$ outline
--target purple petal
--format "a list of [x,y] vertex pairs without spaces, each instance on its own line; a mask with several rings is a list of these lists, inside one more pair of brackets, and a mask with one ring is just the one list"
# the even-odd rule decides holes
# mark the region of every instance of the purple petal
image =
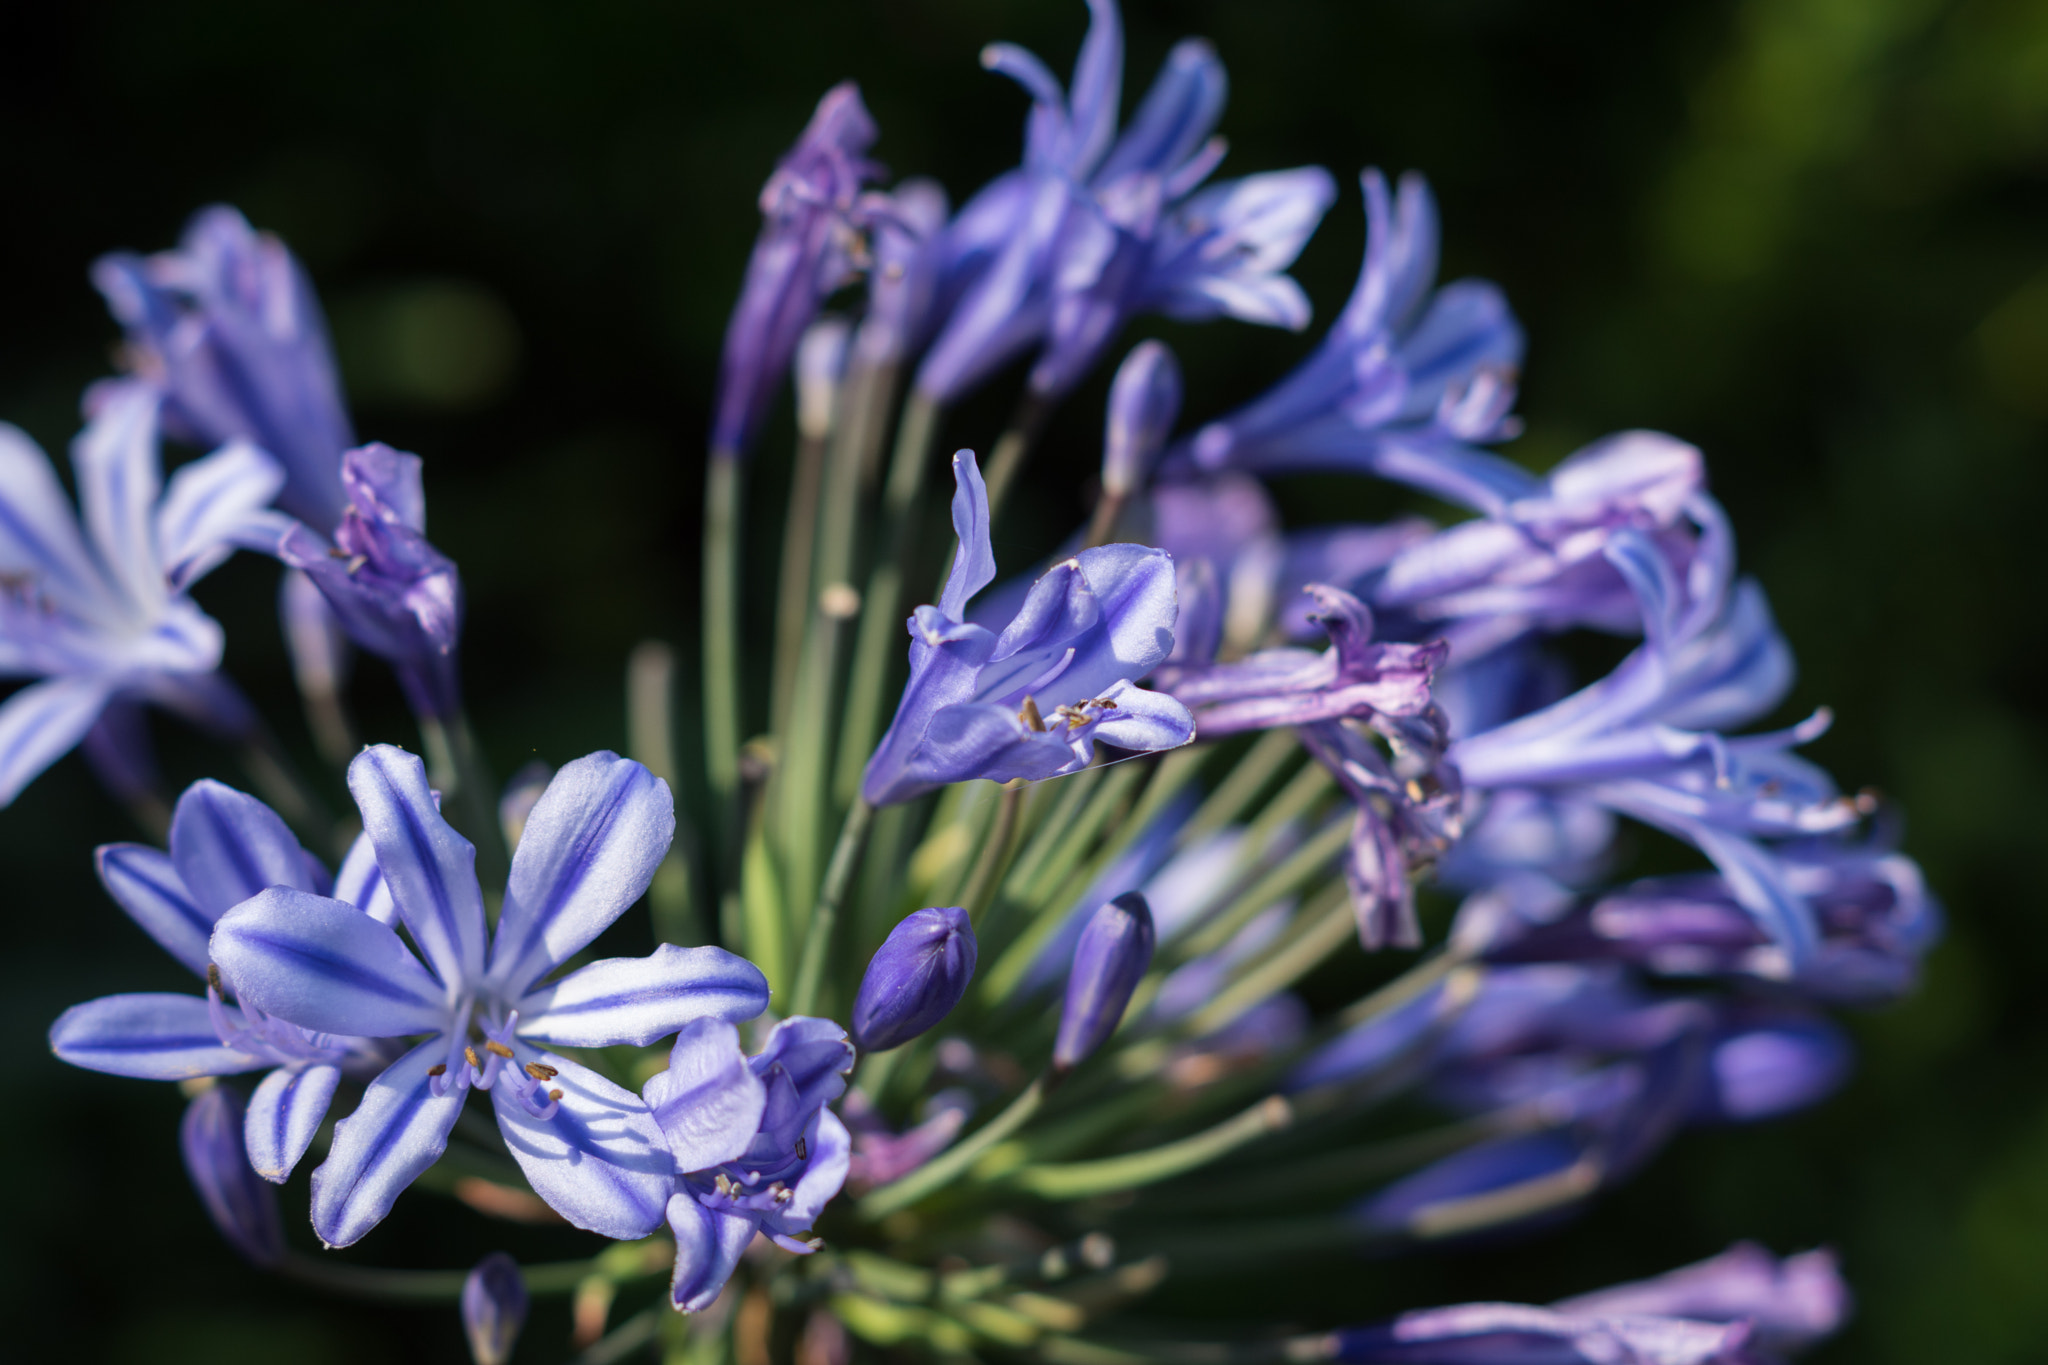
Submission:
[[194,973],[203,977],[209,961],[208,941],[216,916],[202,911],[190,899],[171,857],[162,851],[140,844],[106,844],[95,850],[95,870],[108,893],[146,933]]
[[270,531],[267,540],[272,547],[282,526],[268,507],[286,482],[283,469],[265,453],[245,441],[238,441],[175,471],[155,516],[155,534],[163,571],[176,589],[184,590],[256,532]]
[[211,940],[212,960],[219,965],[236,995],[264,1011],[310,1029],[336,1034],[384,1037],[439,1031],[447,1025],[449,1002],[443,989],[418,962],[395,931],[345,903],[277,886],[256,896],[223,916]]
[[960,450],[951,458],[956,487],[950,508],[958,545],[938,606],[945,616],[956,623],[964,620],[966,604],[995,578],[996,570],[990,538],[990,516],[986,489],[973,451]]
[[47,456],[18,428],[0,422],[0,568],[35,573],[36,585],[63,609],[82,614],[111,606],[108,586],[81,537],[76,514]]
[[643,1047],[701,1018],[738,1022],[758,1016],[767,1006],[770,992],[764,975],[751,963],[723,949],[707,946],[688,948],[665,944],[647,957],[605,959],[587,965],[525,997],[519,1004],[522,1037],[558,1046],[593,1047],[627,1044]]
[[170,830],[170,854],[189,897],[209,919],[216,920],[229,909],[273,885],[307,891],[312,889],[304,850],[280,817],[260,800],[206,778],[190,786],[178,799]]
[[285,1248],[275,1192],[254,1174],[246,1161],[239,1130],[242,1126],[241,1101],[231,1089],[215,1086],[196,1096],[187,1107],[179,1131],[181,1153],[189,1176],[217,1230],[245,1256],[258,1265],[270,1266],[284,1260]]
[[785,1207],[779,1220],[788,1228],[800,1230],[808,1229],[822,1213],[827,1203],[841,1191],[848,1173],[851,1154],[851,1137],[843,1122],[828,1109],[820,1109],[807,1143],[809,1155],[805,1171],[793,1188],[791,1200]]
[[156,1080],[179,1080],[241,1073],[264,1068],[274,1063],[220,1045],[204,998],[172,993],[141,993],[105,997],[70,1008],[52,1026],[48,1035],[52,1051],[61,1059],[78,1066],[110,1074]]
[[245,1119],[245,1142],[250,1165],[263,1179],[283,1184],[306,1151],[328,1111],[341,1075],[339,1067],[325,1065],[300,1068],[278,1068],[262,1081],[251,1098]]
[[73,441],[72,458],[79,485],[81,510],[95,550],[132,606],[149,615],[167,600],[170,593],[157,555],[152,514],[161,488],[160,459],[157,446],[157,418],[161,397],[153,385],[135,381],[119,381],[107,387],[106,397],[83,432]]
[[80,742],[97,719],[116,688],[107,679],[87,677],[58,677],[24,686],[0,705],[0,808],[5,808],[30,781]]
[[[536,1193],[573,1225],[619,1240],[637,1239],[660,1225],[673,1184],[674,1165],[658,1124],[642,1098],[571,1061],[526,1045],[521,1041],[490,1092],[504,1139]],[[550,1118],[537,1118],[517,1096],[521,1075],[512,1069],[538,1063],[555,1070],[543,1088],[560,1106]]]
[[706,1209],[688,1190],[673,1194],[667,1204],[666,1217],[676,1240],[676,1260],[671,1289],[672,1303],[681,1312],[694,1313],[710,1307],[717,1300],[756,1231],[753,1219]]
[[758,1131],[766,1102],[766,1090],[740,1049],[737,1031],[730,1023],[704,1018],[681,1029],[671,1050],[668,1069],[650,1078],[642,1093],[666,1136],[678,1172],[702,1171],[740,1158]]
[[1741,1242],[1717,1256],[1650,1279],[1620,1285],[1557,1302],[1556,1310],[1582,1317],[1668,1316],[1723,1322],[1747,1319],[1756,1327],[1761,1344],[1780,1352],[1796,1349],[1836,1332],[1850,1314],[1850,1298],[1831,1252],[1818,1250],[1787,1257],[1781,1262],[1755,1243]]
[[675,829],[674,802],[666,784],[636,762],[603,750],[567,764],[554,776],[527,819],[512,864],[504,908],[490,956],[490,979],[505,995],[516,996],[590,942],[641,897],[668,847]]
[[429,1071],[444,1064],[447,1043],[437,1033],[398,1059],[371,1083],[355,1112],[335,1125],[332,1147],[326,1161],[313,1172],[311,1186],[313,1226],[328,1247],[343,1247],[357,1241],[387,1215],[400,1192],[441,1157],[468,1092],[453,1086],[436,1097]]
[[364,818],[365,833],[376,849],[377,861],[405,923],[423,956],[452,994],[483,976],[486,931],[481,892],[474,869],[475,847],[448,824],[435,804],[421,759],[391,745],[367,748],[349,766],[349,785]]

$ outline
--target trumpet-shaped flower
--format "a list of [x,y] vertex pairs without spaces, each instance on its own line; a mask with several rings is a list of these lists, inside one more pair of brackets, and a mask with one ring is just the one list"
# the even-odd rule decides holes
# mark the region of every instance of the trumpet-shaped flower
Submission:
[[855,1054],[843,1030],[829,1020],[798,1016],[779,1022],[757,1056],[744,1056],[732,1025],[709,1017],[683,1028],[672,1047],[669,1068],[650,1079],[642,1094],[667,1139],[676,1175],[666,1214],[677,1244],[671,1301],[683,1312],[698,1312],[713,1303],[757,1232],[793,1253],[808,1254],[820,1244],[809,1229],[847,1177],[852,1143],[846,1126],[825,1105],[843,1094]]
[[1731,738],[1719,733],[1768,711],[1791,683],[1792,660],[1755,582],[1733,582],[1733,545],[1717,506],[1701,494],[1689,500],[1689,512],[1703,528],[1699,542],[1676,564],[1669,546],[1635,530],[1617,532],[1602,551],[1636,593],[1646,641],[1605,679],[1534,712],[1456,741],[1448,754],[1470,790],[1535,789],[1601,805],[1686,838],[1713,860],[1737,899],[1799,969],[1815,949],[1820,935],[1809,898],[1793,886],[1781,862],[1761,840],[1828,833],[1854,824],[1869,806],[1840,798],[1826,774],[1787,752],[1826,730],[1826,712],[1783,732]]
[[341,454],[355,444],[318,299],[303,268],[276,235],[256,232],[237,209],[220,204],[200,211],[191,220],[177,249],[143,257],[124,252],[103,256],[93,266],[92,279],[126,333],[128,365],[137,376],[164,390],[164,420],[169,434],[208,447],[239,440],[254,443],[278,461],[286,474],[278,503],[292,515],[325,531],[339,522],[346,499],[341,480]]
[[49,1030],[52,1052],[73,1065],[129,1077],[175,1081],[267,1070],[250,1100],[245,1128],[248,1165],[267,1180],[287,1179],[319,1128],[343,1074],[367,1080],[386,1065],[390,1055],[367,1038],[307,1030],[243,1000],[239,1007],[225,1003],[222,988],[235,986],[210,963],[208,940],[214,925],[229,909],[276,885],[311,894],[332,891],[335,900],[390,923],[393,909],[367,841],[359,838],[334,882],[266,804],[217,782],[205,780],[188,787],[174,808],[168,853],[140,844],[106,844],[96,851],[96,871],[109,894],[144,931],[208,985],[204,997],[169,993],[123,994],[94,1000],[67,1010]]
[[329,1157],[313,1175],[312,1222],[325,1243],[347,1246],[382,1220],[403,1188],[440,1156],[470,1087],[491,1092],[501,1133],[537,1193],[573,1224],[617,1238],[641,1237],[660,1223],[669,1193],[669,1157],[659,1128],[639,1097],[548,1048],[644,1045],[696,1019],[749,1019],[767,1005],[766,981],[754,966],[720,949],[664,946],[645,958],[599,960],[552,981],[548,977],[642,896],[673,835],[675,814],[667,787],[638,764],[601,751],[563,766],[529,816],[516,852],[496,933],[487,929],[472,847],[440,816],[418,757],[381,745],[356,758],[348,774],[378,869],[417,954],[391,927],[341,902],[280,884],[230,910],[214,928],[211,952],[245,1003],[310,1029],[387,1038],[424,1036],[372,1081],[359,1108],[337,1125]]
[[285,520],[266,509],[284,481],[276,462],[246,443],[235,443],[181,468],[164,483],[157,441],[160,396],[146,384],[124,380],[103,389],[95,415],[72,447],[81,505],[75,514],[47,457],[18,429],[0,423],[0,677],[40,678],[0,703],[0,807],[83,738],[115,700],[148,700],[229,736],[244,737],[256,721],[245,700],[218,673],[224,633],[186,594],[190,586],[239,547],[269,549]]
[[1127,129],[1117,132],[1124,55],[1121,19],[1115,0],[1089,0],[1092,21],[1067,90],[1035,55],[1007,43],[984,50],[983,64],[1016,80],[1033,98],[1022,167],[995,180],[966,205],[946,236],[955,303],[919,369],[916,387],[935,400],[950,402],[1010,359],[1036,345],[1041,349],[1028,386],[1041,399],[1062,395],[1089,370],[1130,316],[1150,309],[1193,321],[1223,316],[1299,330],[1308,321],[1310,305],[1286,273],[1335,195],[1329,174],[1316,166],[1252,176],[1199,189],[1223,156],[1223,144],[1210,136],[1224,104],[1227,78],[1212,48],[1197,39],[1177,44]]
[[878,171],[864,156],[878,132],[853,83],[847,81],[827,91],[795,145],[779,163],[760,194],[762,224],[726,334],[712,437],[714,451],[737,457],[750,449],[802,335],[825,298],[849,279],[862,251],[854,219],[862,185]]
[[354,643],[390,661],[416,716],[445,719],[461,708],[456,652],[465,604],[457,565],[426,540],[422,461],[416,456],[375,443],[346,452],[341,475],[350,500],[330,542],[301,523],[292,523],[275,546],[278,557],[311,578]]
[[1016,616],[998,634],[964,619],[968,601],[995,578],[986,491],[971,451],[954,456],[956,487],[952,510],[959,547],[938,606],[920,606],[911,619],[910,677],[894,720],[867,764],[862,795],[875,806],[905,801],[941,785],[974,779],[1042,779],[1080,770],[1092,761],[1097,740],[1125,749],[1151,752],[1183,745],[1194,737],[1194,719],[1178,700],[1137,686],[1171,651],[1175,616],[1173,565],[1165,552],[1125,543],[1090,549],[1056,566],[1037,580]]
[[1435,203],[1420,175],[1406,175],[1392,200],[1381,172],[1369,169],[1361,178],[1368,219],[1366,256],[1354,294],[1319,349],[1264,397],[1203,427],[1177,453],[1176,463],[1207,469],[1236,468],[1254,471],[1349,470],[1407,482],[1449,500],[1487,512],[1536,490],[1536,478],[1509,462],[1470,446],[1512,435],[1513,376],[1523,351],[1523,335],[1499,289],[1484,281],[1462,280],[1433,291],[1439,247]]

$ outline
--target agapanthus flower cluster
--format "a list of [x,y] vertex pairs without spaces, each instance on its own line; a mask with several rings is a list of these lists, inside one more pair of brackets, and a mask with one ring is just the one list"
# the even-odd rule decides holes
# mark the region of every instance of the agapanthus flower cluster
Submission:
[[[384,1269],[346,1282],[458,1305],[475,1360],[508,1360],[537,1295],[572,1292],[577,1346],[616,1360],[653,1343],[732,1335],[731,1358],[825,1360],[917,1342],[945,1357],[1227,1358],[1147,1323],[1143,1297],[1169,1275],[1238,1285],[1292,1256],[1531,1235],[1620,1186],[1685,1128],[1764,1121],[1823,1101],[1854,1067],[1837,1011],[1909,992],[1942,918],[1888,811],[1797,754],[1832,718],[1779,718],[1795,665],[1691,444],[1653,431],[1610,435],[1538,474],[1512,456],[1522,332],[1498,285],[1436,281],[1437,212],[1423,179],[1365,170],[1366,258],[1350,300],[1292,373],[1235,412],[1206,413],[1164,342],[1138,341],[1109,385],[1100,484],[1074,533],[1003,584],[993,554],[1003,495],[1050,413],[1146,313],[1305,329],[1311,304],[1285,272],[1334,200],[1335,177],[1315,166],[1215,183],[1227,79],[1206,42],[1183,41],[1126,121],[1115,0],[1089,0],[1090,28],[1068,85],[1021,48],[992,45],[982,60],[1030,94],[1022,161],[953,209],[928,179],[876,190],[878,129],[851,83],[833,87],[769,178],[723,352],[707,466],[703,806],[678,805],[665,646],[636,650],[628,743],[493,785],[463,711],[459,569],[424,533],[431,463],[354,435],[308,273],[230,208],[203,211],[176,252],[105,258],[93,275],[127,335],[126,375],[93,387],[75,452],[79,511],[27,437],[0,427],[0,670],[34,680],[0,705],[0,801],[79,741],[154,838],[98,848],[99,879],[123,912],[194,975],[193,992],[107,995],[64,1012],[49,1044],[75,1066],[187,1087],[181,1151],[208,1216],[251,1264],[314,1281],[407,1200],[409,1210],[549,1222],[582,1259],[525,1268],[481,1240],[466,1275]],[[1829,1252],[1779,1259],[1747,1243],[1691,1268],[1544,1306],[1475,1300],[1369,1323],[1331,1303],[1321,1331],[1260,1346],[1294,1361],[1766,1362],[1836,1331],[1850,1300]],[[337,831],[268,748],[269,801],[207,777],[162,803],[136,708],[152,702],[244,747],[269,730],[220,670],[223,635],[186,589],[237,547],[278,557],[308,720],[340,724],[346,639],[393,664],[423,742],[362,746],[329,777],[356,817]],[[738,610],[742,482],[780,454],[771,419],[785,373],[796,381],[799,448],[773,632]],[[1268,481],[1307,471],[1418,490],[1463,518],[1287,526]],[[1014,426],[937,461],[941,412],[1027,356]],[[1573,678],[1563,638],[1584,631],[1632,642],[1604,677]],[[1688,871],[1631,867],[1632,825],[1689,845]],[[740,687],[742,657],[773,638],[777,689],[759,702]],[[951,492],[948,556],[916,535],[926,497]],[[163,475],[158,430],[211,451]],[[1328,982],[1372,983],[1333,1009]]]

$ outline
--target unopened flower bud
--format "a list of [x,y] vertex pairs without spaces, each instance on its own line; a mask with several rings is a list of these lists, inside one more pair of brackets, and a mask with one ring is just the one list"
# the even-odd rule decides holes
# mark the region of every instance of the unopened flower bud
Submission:
[[978,946],[966,911],[958,907],[919,909],[898,924],[872,959],[861,985],[852,1011],[852,1035],[861,1052],[887,1051],[908,1042],[937,1024],[958,1004],[973,976]]
[[285,1249],[275,1190],[251,1168],[244,1146],[244,1103],[231,1089],[215,1084],[192,1100],[180,1123],[180,1145],[187,1171],[212,1221],[226,1240],[259,1267],[274,1265],[283,1260]]
[[1113,381],[1108,400],[1102,478],[1104,495],[1122,499],[1143,488],[1153,463],[1168,438],[1181,405],[1182,383],[1179,367],[1170,349],[1162,342],[1150,339],[1134,348],[1120,366]]
[[518,1265],[510,1255],[496,1251],[479,1262],[466,1279],[461,1296],[461,1314],[475,1365],[506,1365],[528,1313],[528,1297]]
[[844,371],[851,328],[845,317],[827,314],[817,319],[803,334],[797,346],[794,364],[798,431],[805,440],[823,440],[832,426],[839,385]]
[[1087,924],[1076,947],[1053,1056],[1054,1067],[1061,1072],[1072,1068],[1098,1048],[1115,1030],[1150,963],[1155,945],[1155,931],[1149,906],[1141,894],[1133,890],[1099,907]]
[[555,771],[543,760],[536,759],[521,767],[505,786],[498,805],[500,824],[509,849],[516,849],[528,818],[553,777]]

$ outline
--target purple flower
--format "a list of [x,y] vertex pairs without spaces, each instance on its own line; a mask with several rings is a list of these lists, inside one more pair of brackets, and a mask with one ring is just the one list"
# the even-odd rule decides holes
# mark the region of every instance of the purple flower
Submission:
[[923,342],[934,325],[945,264],[945,234],[949,205],[944,188],[928,178],[912,178],[884,195],[870,194],[866,200],[871,228],[871,254],[866,315],[862,320],[854,347],[860,360],[870,366],[899,365]]
[[920,909],[905,918],[893,929],[871,961],[856,996],[852,1016],[852,1038],[862,1053],[891,1050],[921,1035],[945,1018],[962,998],[975,970],[977,945],[968,914],[961,907]]
[[1733,582],[1732,543],[1717,505],[1697,494],[1687,509],[1703,528],[1699,542],[1677,563],[1665,544],[1633,529],[1613,533],[1603,552],[1630,585],[1640,604],[1646,641],[1605,679],[1541,709],[1457,740],[1448,753],[1468,788],[1479,794],[1526,788],[1599,805],[1657,826],[1693,843],[1715,863],[1736,898],[1800,969],[1818,946],[1819,931],[1810,899],[1793,885],[1781,860],[1762,840],[1830,833],[1855,823],[1869,806],[1840,798],[1827,775],[1788,752],[1825,731],[1826,712],[1783,732],[1730,738],[1720,732],[1761,715],[1777,703],[1791,682],[1791,656],[1754,581]]
[[515,855],[495,936],[487,929],[472,847],[441,818],[418,757],[381,745],[355,759],[348,774],[377,866],[418,955],[391,927],[343,903],[280,884],[235,907],[214,929],[210,951],[246,1003],[311,1029],[379,1037],[423,1037],[372,1082],[356,1112],[338,1124],[328,1159],[313,1175],[313,1226],[328,1245],[347,1246],[383,1218],[402,1189],[439,1157],[471,1086],[491,1092],[500,1130],[535,1191],[574,1225],[626,1240],[658,1226],[668,1197],[668,1159],[660,1129],[637,1096],[546,1047],[645,1045],[695,1019],[749,1019],[766,1006],[767,986],[757,968],[719,949],[663,946],[645,958],[607,958],[549,978],[643,894],[673,835],[675,815],[667,787],[638,764],[601,751],[563,766],[533,809]]
[[1354,293],[1324,342],[1311,357],[1262,398],[1205,426],[1177,453],[1177,464],[1267,472],[1333,469],[1375,473],[1487,512],[1535,490],[1536,479],[1512,463],[1470,448],[1470,444],[1512,436],[1513,375],[1522,355],[1523,335],[1498,288],[1484,281],[1462,280],[1432,292],[1438,249],[1437,211],[1425,181],[1412,173],[1402,178],[1397,199],[1390,203],[1385,179],[1375,169],[1361,176],[1368,219],[1366,256]]
[[[1362,942],[1369,948],[1419,945],[1409,870],[1429,863],[1446,850],[1459,831],[1460,799],[1457,771],[1444,762],[1445,724],[1430,697],[1430,678],[1448,653],[1442,644],[1374,644],[1372,613],[1351,594],[1319,583],[1306,589],[1319,608],[1313,618],[1330,635],[1331,647],[1321,653],[1291,647],[1263,651],[1232,663],[1161,669],[1160,680],[1176,699],[1190,706],[1205,739],[1274,726],[1297,726],[1304,746],[1333,773],[1358,810],[1346,866]],[[1391,760],[1367,735],[1377,733],[1391,748]]]
[[72,447],[81,507],[75,513],[46,455],[17,428],[0,423],[0,677],[40,678],[0,703],[0,807],[86,735],[111,702],[148,700],[231,737],[246,737],[256,720],[246,701],[217,671],[224,650],[222,629],[185,595],[192,584],[239,548],[269,548],[285,521],[266,509],[284,480],[278,465],[248,443],[235,443],[180,468],[166,484],[162,477],[157,438],[160,396],[144,384],[125,380],[103,388],[97,412]]
[[1714,1257],[1647,1280],[1627,1283],[1561,1301],[1553,1306],[1562,1313],[1603,1317],[1665,1316],[1712,1322],[1749,1322],[1757,1345],[1773,1352],[1799,1350],[1837,1332],[1850,1315],[1853,1302],[1831,1251],[1815,1250],[1779,1259],[1755,1243],[1741,1242]]
[[103,256],[93,266],[92,279],[126,333],[128,367],[165,393],[164,424],[172,435],[209,448],[241,439],[259,446],[278,461],[285,473],[279,503],[288,513],[325,531],[339,522],[345,501],[340,458],[354,441],[318,300],[302,267],[276,235],[256,232],[235,208],[215,205],[193,216],[177,249],[144,257],[122,252]]
[[926,1098],[917,1123],[899,1134],[889,1127],[861,1090],[849,1091],[842,1103],[842,1116],[852,1135],[853,1150],[847,1180],[858,1189],[887,1185],[921,1166],[952,1144],[976,1107],[972,1094],[966,1088],[950,1087]]
[[1628,582],[1604,553],[1616,533],[1627,529],[1655,539],[1681,573],[1694,547],[1690,511],[1704,489],[1704,465],[1698,449],[1659,433],[1639,431],[1610,436],[1579,451],[1554,468],[1535,491],[1508,502],[1491,516],[1462,523],[1406,548],[1390,560],[1370,591],[1376,607],[1398,610],[1448,638],[1461,665],[1531,630],[1555,632],[1583,626],[1631,636],[1641,629],[1641,607]]
[[1227,82],[1212,48],[1196,39],[1178,44],[1127,128],[1117,133],[1123,59],[1121,20],[1114,0],[1089,0],[1092,21],[1067,91],[1036,56],[1007,43],[984,49],[983,64],[1018,81],[1033,96],[1023,166],[983,188],[947,230],[946,250],[955,303],[918,372],[917,389],[937,401],[950,402],[1013,357],[1034,346],[1042,348],[1028,384],[1035,395],[1056,398],[1086,373],[1131,315],[1150,309],[1190,320],[1226,316],[1298,329],[1309,319],[1308,300],[1284,272],[1315,229],[1334,194],[1329,174],[1313,166],[1199,188],[1222,158],[1222,143],[1209,135],[1222,111]]
[[1621,960],[1667,976],[1740,976],[1790,985],[1802,995],[1827,1002],[1879,1003],[1899,998],[1913,988],[1921,958],[1940,936],[1941,912],[1915,862],[1882,843],[1848,844],[1818,839],[1794,841],[1776,851],[1785,883],[1811,906],[1820,932],[1818,947],[1796,972],[1785,950],[1768,936],[1719,874],[1688,874],[1646,879],[1594,898],[1575,896],[1562,888],[1510,882],[1468,898],[1452,934],[1465,953],[1497,962]]
[[419,457],[376,443],[346,452],[341,473],[350,500],[330,543],[303,524],[293,523],[276,545],[279,559],[310,576],[355,644],[390,661],[417,716],[444,719],[461,709],[456,650],[463,618],[463,590],[456,565],[425,539],[425,506]]
[[820,1244],[809,1229],[847,1177],[852,1142],[845,1126],[824,1106],[844,1092],[855,1054],[842,1029],[827,1019],[794,1017],[777,1024],[759,1055],[745,1057],[732,1024],[708,1017],[680,1030],[672,1048],[669,1068],[650,1079],[642,1094],[665,1135],[675,1172],[666,1211],[677,1245],[671,1301],[682,1312],[698,1312],[714,1303],[747,1246],[759,1232],[789,1251],[807,1255]]
[[829,89],[794,146],[779,163],[760,194],[763,221],[725,337],[712,439],[713,451],[736,457],[750,450],[803,331],[810,324],[823,300],[852,276],[860,251],[855,213],[863,184],[878,172],[865,155],[878,133],[853,82]]
[[1102,471],[1103,495],[1119,498],[1127,497],[1145,487],[1153,463],[1166,442],[1181,405],[1182,385],[1180,370],[1172,352],[1163,342],[1146,340],[1133,349],[1118,368],[1109,393]]
[[1670,1317],[1574,1313],[1510,1303],[1478,1303],[1409,1312],[1384,1325],[1339,1330],[1325,1339],[1316,1355],[1350,1365],[1758,1365],[1749,1348],[1753,1333],[1748,1323],[1713,1323]]
[[894,720],[867,764],[861,793],[875,806],[905,801],[944,784],[975,779],[1043,779],[1082,769],[1092,762],[1097,740],[1141,753],[1176,747],[1193,739],[1194,723],[1186,708],[1170,697],[1137,686],[1171,651],[1175,613],[1172,561],[1163,552],[1125,543],[1086,550],[1044,573],[1000,635],[965,620],[966,605],[995,575],[986,491],[971,451],[954,456],[956,487],[952,510],[959,547],[938,606],[920,606],[911,619],[910,677]]
[[505,1252],[496,1252],[484,1257],[465,1279],[460,1304],[465,1333],[475,1365],[507,1365],[528,1313],[529,1299],[517,1262]]
[[209,961],[208,938],[223,913],[274,885],[325,894],[389,924],[393,908],[365,841],[359,839],[334,883],[266,804],[215,781],[196,782],[178,799],[171,824],[169,854],[140,844],[109,844],[96,850],[97,875],[111,896],[142,929],[208,985],[204,997],[159,993],[108,996],[68,1009],[49,1030],[52,1051],[67,1062],[94,1070],[144,1079],[175,1080],[268,1071],[252,1096],[246,1128],[247,1164],[268,1181],[284,1182],[315,1135],[344,1073],[367,1081],[388,1062],[388,1055],[365,1037],[308,1031],[244,1001],[238,1009],[222,999],[224,983]]
[[1084,927],[1075,950],[1053,1052],[1054,1071],[1066,1072],[1095,1051],[1117,1028],[1135,990],[1150,965],[1156,939],[1151,912],[1142,893],[1127,892],[1100,906]]
[[180,1123],[180,1148],[187,1172],[212,1222],[226,1240],[257,1266],[274,1266],[285,1258],[285,1246],[275,1191],[252,1171],[242,1152],[243,1107],[239,1097],[225,1087],[215,1085],[200,1093],[189,1103]]

